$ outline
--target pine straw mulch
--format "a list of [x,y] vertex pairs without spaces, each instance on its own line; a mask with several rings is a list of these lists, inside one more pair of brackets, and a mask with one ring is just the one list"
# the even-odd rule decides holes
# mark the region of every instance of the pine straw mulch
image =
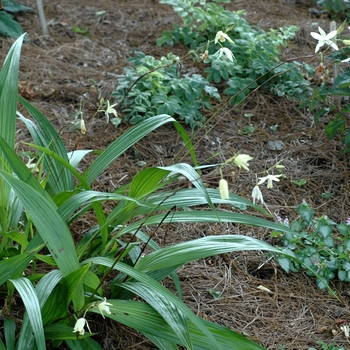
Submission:
[[[103,149],[130,127],[125,122],[118,128],[105,124],[104,116],[93,117],[100,97],[108,98],[115,87],[117,74],[121,74],[126,61],[135,50],[159,57],[171,51],[181,56],[187,52],[183,46],[157,48],[154,43],[161,31],[170,28],[178,19],[171,8],[150,0],[110,1],[59,1],[46,3],[45,10],[49,26],[50,37],[43,37],[36,16],[32,14],[21,14],[18,19],[29,35],[30,43],[25,43],[21,60],[20,87],[21,93],[46,114],[61,133],[68,149]],[[315,126],[311,115],[297,108],[297,104],[258,90],[243,103],[233,109],[223,103],[215,106],[222,109],[194,138],[199,159],[203,161],[220,152],[210,163],[221,162],[239,151],[252,155],[251,172],[224,170],[232,191],[248,199],[255,182],[255,172],[260,172],[283,159],[286,177],[270,190],[262,188],[267,207],[271,214],[286,217],[291,221],[296,218],[294,208],[305,199],[319,215],[326,214],[336,222],[345,221],[349,215],[348,156],[341,153],[342,145],[339,139],[328,140],[323,131],[325,120]],[[347,284],[334,281],[331,286],[337,292],[340,302],[326,292],[317,289],[314,279],[303,273],[286,275],[274,261],[261,252],[240,252],[196,261],[179,270],[184,300],[196,314],[245,334],[269,349],[278,349],[281,344],[288,350],[307,349],[312,346],[320,349],[316,342],[320,340],[350,348],[343,334],[339,330],[340,323],[349,323],[349,292]],[[314,44],[308,33],[317,29],[315,22],[327,30],[329,18],[315,18],[308,10],[308,1],[297,1],[295,7],[282,0],[260,0],[252,2],[236,0],[229,5],[232,10],[247,9],[247,21],[267,29],[294,23],[301,28],[296,39],[283,53],[284,58],[312,55]],[[140,168],[136,163],[142,159],[148,165],[169,165],[182,147],[181,140],[171,126],[164,126],[146,137],[117,161],[96,181],[96,189],[110,191],[129,181]],[[270,234],[266,230],[235,225],[166,225],[156,233],[161,244],[172,244],[208,235],[243,234],[267,240]],[[92,319],[89,326],[100,333],[101,344],[106,349],[155,349],[149,342],[132,330],[108,321],[101,323]],[[85,93],[84,113],[89,130],[85,136],[69,130],[68,126],[78,109],[80,98]],[[19,123],[17,150],[21,151],[26,149],[20,142],[29,139],[28,131]],[[203,177],[208,186],[216,187],[219,179],[218,173],[204,173]],[[9,39],[0,39],[1,61],[13,42]],[[253,113],[251,120],[255,130],[250,134],[241,133],[249,123],[244,113]],[[78,35],[70,28],[74,25],[89,30],[90,37]],[[93,223],[85,222],[76,226],[77,234],[84,234]],[[284,145],[282,150],[271,150],[267,141],[282,141]],[[297,187],[290,180],[307,179],[305,186]],[[209,293],[210,288],[222,293],[220,299],[214,299]],[[96,17],[94,12],[106,9],[106,15]],[[329,191],[332,195],[327,201],[320,195]],[[258,290],[259,284],[269,289],[271,293]],[[190,61],[184,61],[188,69],[193,65]],[[33,5],[29,0],[22,0],[22,4]],[[172,289],[170,281],[164,281],[165,285]],[[213,112],[207,112],[208,119]],[[181,160],[181,154],[174,159]]]

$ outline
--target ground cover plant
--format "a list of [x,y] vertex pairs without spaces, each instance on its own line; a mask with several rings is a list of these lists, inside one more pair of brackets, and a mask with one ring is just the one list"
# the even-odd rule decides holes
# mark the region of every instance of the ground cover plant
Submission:
[[[275,185],[273,189],[270,189],[266,190],[265,188],[261,187],[261,191],[264,195],[264,201],[268,203],[270,203],[272,198],[271,197],[270,193],[272,193],[276,194],[276,189],[280,188],[286,184],[289,180],[288,178],[291,174],[288,174],[288,166],[285,171],[287,178],[279,178],[280,181]],[[89,327],[92,331],[96,331],[96,326],[93,322],[94,318],[90,312],[88,310],[85,314],[85,312],[86,311],[82,310],[81,315],[84,319],[84,316],[89,323]],[[96,303],[98,304],[100,303],[103,314],[104,313],[105,315],[106,311],[111,311],[111,309],[106,309],[112,305],[104,304],[109,302],[108,298],[105,302],[102,295],[100,301]],[[224,288],[224,292],[220,287],[216,289],[220,290],[221,299],[226,293],[228,297],[229,294],[234,295],[236,294],[231,292],[229,292],[228,287]],[[256,113],[255,111],[255,116],[251,116],[250,121],[253,125],[254,123],[255,130],[259,130],[258,126],[256,123]],[[301,189],[307,189],[308,187],[312,182],[308,177],[304,176],[307,180],[306,184],[300,186]],[[88,138],[90,135],[93,124],[87,123],[86,125],[87,133]],[[77,327],[78,331],[81,330],[82,323],[85,321],[81,320],[77,323]],[[230,167],[226,167],[222,169],[225,176],[226,177],[230,174],[226,171]],[[76,325],[74,324],[75,320],[73,314],[74,313],[71,313],[72,319],[74,319],[71,323],[71,328]],[[50,169],[49,170],[53,169],[52,163],[51,166],[49,161],[47,165],[46,164],[46,169]],[[249,299],[249,293],[247,293],[241,301],[245,301]],[[153,231],[146,230],[147,226],[143,226],[142,231],[147,231],[149,234]],[[82,164],[84,164],[84,160],[87,155],[82,159],[82,161],[80,164],[80,172],[82,168]],[[290,308],[293,309],[293,300],[290,300],[289,303]],[[108,135],[113,129],[109,129],[107,133],[106,133],[104,137],[108,137]],[[102,319],[102,315],[96,314],[96,319]],[[216,179],[215,184],[211,186],[216,188],[218,181],[218,179]],[[41,160],[38,163],[37,169],[40,169]],[[80,122],[75,125],[79,127],[82,125],[81,122]],[[249,193],[244,196],[249,199],[250,194],[251,193]],[[226,301],[230,299],[224,299],[226,300],[225,305],[226,303],[226,307],[230,304]],[[73,153],[74,157],[75,152],[71,153],[68,158],[69,160]],[[84,112],[84,116],[86,119],[86,111],[83,107]],[[247,188],[250,192],[252,187],[251,188],[248,184]],[[278,127],[277,130],[273,132],[278,135]],[[162,230],[162,226],[158,226],[160,227],[156,230]],[[269,282],[265,280],[263,282],[264,285]],[[274,290],[271,286],[267,285],[270,289],[270,290]],[[236,326],[235,326],[229,328],[237,329],[237,324]],[[280,341],[282,342],[279,343],[283,344],[287,344],[287,342]],[[262,174],[258,175],[263,177],[267,174]],[[220,304],[220,300],[220,298],[218,303],[216,303],[218,307]],[[255,337],[254,339],[259,341],[259,337]],[[332,197],[333,196],[329,197],[329,201],[332,201]],[[34,164],[36,163],[39,158],[35,159]],[[85,330],[89,330],[88,329],[85,323]],[[57,152],[55,148],[53,148],[53,152]],[[230,188],[232,185],[230,180],[229,184]],[[262,330],[266,327],[260,327],[261,331]],[[27,115],[27,112],[23,113],[22,111],[23,115]],[[320,307],[321,307],[323,303],[321,301],[320,303]],[[237,313],[235,312],[234,312],[230,315],[234,315]],[[320,346],[315,345],[314,343],[315,347],[320,348]],[[31,165],[33,169],[33,163],[33,162],[31,162]],[[168,213],[169,219],[171,215],[171,211],[169,215]],[[80,241],[80,236],[76,241]],[[331,343],[330,339],[329,341],[328,339],[327,343]],[[246,311],[249,312],[249,306]],[[302,176],[300,176],[296,179],[301,178],[302,178]],[[138,148],[138,150],[142,150],[142,148]],[[55,183],[52,187],[56,187]],[[315,295],[319,295],[316,291]],[[272,305],[268,308],[273,307],[273,302]],[[99,336],[97,335],[96,334],[95,339]],[[119,173],[119,169],[116,173],[117,174]],[[87,102],[85,100],[85,107]],[[77,121],[80,121],[79,119],[77,117]],[[230,158],[234,152],[229,156]],[[43,156],[42,161],[44,161],[44,157]],[[250,255],[250,260],[252,257],[252,255]],[[204,260],[208,262],[211,260]],[[266,346],[269,344],[265,342]],[[301,348],[305,348],[308,346],[305,346]],[[122,124],[119,125],[123,128]],[[143,159],[146,160],[148,163],[148,159]],[[163,213],[165,216],[166,211]],[[104,295],[107,296],[109,299],[109,295]],[[77,102],[80,99],[76,99]],[[89,150],[89,147],[85,148]],[[219,176],[219,173],[217,173],[217,176]],[[303,296],[306,293],[302,293]],[[312,278],[310,281],[313,282]],[[79,152],[75,153],[77,154],[79,154]],[[338,342],[339,340],[339,335],[338,337]],[[229,120],[226,121],[229,123]],[[145,52],[147,51],[141,50]],[[45,174],[45,170],[43,173]],[[194,275],[196,274],[192,274],[190,275]],[[119,287],[115,287],[116,289]],[[221,303],[222,304],[224,304],[224,302]],[[240,203],[239,208],[241,205]],[[239,275],[240,273],[236,274]],[[235,284],[234,282],[233,287]],[[290,346],[286,347],[289,348]],[[120,113],[119,116],[121,116]],[[74,150],[76,150],[75,147]],[[244,176],[242,172],[242,175]],[[223,205],[223,203],[220,204]],[[332,217],[332,215],[329,216]],[[224,266],[226,266],[225,263]],[[77,316],[79,316],[78,313]],[[108,109],[107,107],[106,110]],[[91,151],[90,154],[92,153]],[[44,166],[43,164],[42,167]],[[204,172],[205,174],[205,169]],[[207,178],[206,181],[207,183]],[[314,202],[313,205],[314,207]],[[301,277],[302,279],[302,274]],[[197,298],[199,297],[194,297]],[[276,340],[275,343],[276,345]]]
[[[159,60],[141,52],[127,61],[135,67],[126,67],[123,75],[118,78],[116,91],[111,95],[116,99],[119,108],[125,114],[125,118],[134,124],[159,112],[168,114],[186,122],[193,128],[202,126],[205,121],[201,109],[211,109],[210,98],[221,99],[216,85],[224,81],[227,88],[223,92],[232,97],[230,102],[234,105],[241,101],[252,89],[263,86],[279,96],[294,98],[302,96],[307,97],[311,92],[309,84],[298,67],[298,62],[291,62],[278,66],[280,47],[286,46],[288,39],[293,38],[298,28],[294,25],[267,32],[253,29],[243,17],[244,11],[232,12],[213,2],[202,1],[198,4],[192,1],[172,0],[162,0],[162,4],[172,5],[174,9],[183,20],[183,26],[174,25],[174,30],[163,32],[156,44],[160,45],[172,45],[182,42],[190,48],[189,55],[198,61],[202,60],[207,66],[204,70],[204,77],[200,74],[189,74],[183,71],[180,58],[171,53]],[[228,1],[216,1],[224,3]],[[311,66],[306,67],[311,70]]]

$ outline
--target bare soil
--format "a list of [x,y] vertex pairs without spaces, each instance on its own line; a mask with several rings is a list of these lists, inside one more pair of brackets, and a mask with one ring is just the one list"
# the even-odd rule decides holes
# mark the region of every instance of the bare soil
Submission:
[[[157,47],[155,43],[161,32],[181,22],[170,6],[161,5],[155,0],[114,1],[110,0],[58,0],[44,3],[49,29],[49,36],[43,36],[36,12],[20,14],[17,19],[28,34],[29,41],[24,44],[21,60],[20,91],[50,119],[62,136],[68,149],[103,149],[131,126],[124,122],[117,128],[106,123],[103,115],[94,116],[100,97],[108,99],[116,86],[116,76],[122,73],[128,59],[137,50],[158,58],[172,52],[180,56],[186,55],[188,49],[180,44],[173,47]],[[328,140],[323,131],[325,120],[314,126],[313,117],[305,111],[298,110],[295,102],[257,91],[237,108],[224,107],[210,124],[196,135],[198,157],[203,161],[219,151],[220,155],[210,162],[222,161],[241,151],[254,157],[250,172],[225,173],[232,191],[249,199],[255,182],[255,174],[284,159],[286,177],[269,190],[262,188],[269,212],[293,219],[297,216],[293,209],[304,200],[313,207],[318,215],[326,214],[336,222],[344,222],[349,215],[348,156],[343,154],[340,139]],[[323,341],[350,349],[349,345],[338,325],[350,323],[349,286],[336,280],[331,285],[342,302],[316,287],[314,278],[303,273],[287,274],[272,260],[268,260],[264,252],[244,252],[224,255],[190,263],[179,271],[185,303],[199,316],[219,323],[244,334],[269,349],[280,349],[281,344],[288,350],[315,348],[322,349],[316,342]],[[317,31],[317,26],[328,29],[330,20],[327,16],[317,17],[310,12],[311,1],[258,0],[254,1],[232,0],[227,7],[233,10],[246,9],[245,17],[250,23],[266,29],[292,24],[301,27],[296,38],[283,53],[283,59],[307,56],[313,53],[315,42],[309,35],[310,31]],[[179,138],[171,126],[165,126],[149,135],[118,161],[96,182],[96,189],[110,191],[130,180],[140,168],[136,165],[141,159],[148,165],[166,165],[173,161],[179,148]],[[234,225],[198,225],[169,225],[159,232],[160,241],[169,244],[213,234],[245,234],[266,240],[270,234],[264,230]],[[98,329],[101,344],[106,349],[155,349],[153,345],[134,331],[107,321],[102,324],[89,323],[91,328]],[[87,123],[87,133],[83,135],[68,128],[79,108],[79,100],[86,94],[83,112]],[[18,125],[18,153],[26,149],[21,142],[30,138],[24,126]],[[0,62],[4,58],[13,41],[9,38],[0,38]],[[254,113],[251,122],[256,130],[250,134],[240,133],[249,124],[244,113]],[[214,173],[204,179],[209,186],[216,187],[220,177]],[[282,140],[285,146],[280,150],[270,150],[268,141]],[[214,299],[207,291],[213,288],[223,293],[221,299]],[[78,35],[71,27],[87,28],[89,35]],[[291,180],[307,179],[306,185],[298,187]],[[23,5],[35,6],[34,1],[22,0]],[[321,197],[324,192],[333,193],[329,200]],[[268,288],[272,293],[259,290],[258,285]],[[83,234],[88,228],[88,223],[79,228]],[[95,16],[96,11],[106,10],[103,16]],[[269,128],[278,125],[275,131]]]

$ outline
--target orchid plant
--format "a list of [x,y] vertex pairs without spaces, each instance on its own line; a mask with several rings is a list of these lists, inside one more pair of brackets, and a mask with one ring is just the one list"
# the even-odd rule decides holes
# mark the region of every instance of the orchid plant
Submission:
[[[1,153],[0,186],[1,193],[0,278],[4,338],[0,338],[0,350],[11,349],[45,350],[49,343],[51,348],[68,348],[74,350],[85,348],[102,350],[100,334],[93,334],[93,322],[100,322],[107,318],[134,328],[162,350],[176,349],[180,346],[189,349],[263,350],[264,347],[231,330],[198,317],[183,302],[177,270],[190,261],[237,250],[267,250],[292,257],[292,255],[255,238],[238,235],[209,236],[161,248],[151,234],[164,224],[171,223],[211,222],[216,223],[232,222],[291,232],[286,226],[256,216],[219,209],[219,204],[226,204],[232,207],[248,207],[260,213],[266,213],[263,209],[229,191],[227,182],[223,181],[220,189],[207,189],[199,174],[199,167],[192,143],[184,128],[172,116],[161,114],[137,124],[111,143],[86,169],[81,169],[80,161],[92,150],[67,151],[60,135],[45,116],[25,99],[17,95],[20,51],[24,36],[15,42],[0,72],[0,146]],[[193,164],[181,163],[142,169],[126,186],[107,193],[94,190],[93,183],[116,159],[143,137],[166,123],[172,123],[188,148]],[[36,164],[41,170],[33,173],[15,152],[16,115],[25,123],[34,141],[25,144],[40,153]],[[84,219],[86,212],[94,216],[89,227],[75,236],[71,230],[77,220]],[[250,156],[238,153],[229,162],[247,170]],[[177,189],[177,179],[184,175],[194,188]],[[162,281],[170,275],[177,294],[165,288]],[[106,201],[115,203],[111,212],[105,212],[102,205]],[[15,322],[19,305],[23,305],[22,320]],[[22,113],[16,112],[18,100],[22,106]],[[104,111],[114,113],[110,103]],[[144,253],[144,245],[149,246],[149,252]],[[146,226],[154,229],[145,230]]]
[[[348,63],[350,60],[350,40],[344,37],[339,38],[345,27],[345,22],[336,30],[332,30],[328,34],[321,28],[318,29],[319,33],[311,32],[310,35],[317,40],[315,51],[320,57],[320,65],[315,69],[316,80],[320,82],[314,89],[312,97],[306,100],[301,104],[300,108],[308,108],[310,112],[314,113],[315,123],[322,116],[329,116],[330,120],[325,128],[325,132],[330,139],[334,138],[339,133],[345,145],[344,152],[350,152],[350,129],[348,126],[348,120],[347,115],[350,111],[350,106],[347,102],[348,95],[350,97],[349,87],[350,69],[346,68],[330,78],[326,75],[331,71],[326,67],[325,58],[333,61],[333,72],[339,71],[335,67],[343,63]],[[336,97],[336,99],[329,99],[330,95]],[[322,53],[320,49],[325,47]],[[328,84],[331,80],[332,85]]]

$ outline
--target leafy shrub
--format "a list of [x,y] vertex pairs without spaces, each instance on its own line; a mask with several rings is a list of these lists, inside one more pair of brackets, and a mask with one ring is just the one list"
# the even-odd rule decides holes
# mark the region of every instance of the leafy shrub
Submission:
[[[314,218],[314,211],[305,201],[295,209],[301,218],[293,222],[290,227],[294,233],[289,232],[281,235],[277,232],[272,233],[273,237],[280,237],[282,245],[292,251],[302,264],[310,269],[307,273],[311,275],[313,270],[318,275],[316,280],[317,286],[321,289],[327,288],[329,281],[337,277],[341,281],[350,282],[350,226],[345,223],[337,225],[331,220],[325,216],[318,218]],[[291,271],[295,272],[299,271],[302,265],[294,260],[284,257],[278,256],[277,260],[285,271]]]
[[193,74],[190,76],[181,76],[181,68],[178,64],[178,58],[172,54],[158,60],[141,52],[137,52],[137,56],[131,58],[127,61],[132,63],[135,67],[125,67],[125,74],[119,77],[117,87],[112,96],[120,102],[120,107],[125,114],[124,119],[129,121],[133,124],[158,114],[167,114],[175,117],[179,120],[183,120],[193,128],[202,125],[205,119],[201,112],[202,108],[211,109],[210,98],[220,99],[220,96],[216,88],[210,85],[208,81],[199,74]]
[[17,13],[23,11],[28,11],[32,10],[32,8],[19,4],[11,0],[3,0],[2,3],[4,11],[0,11],[0,34],[5,36],[9,36],[16,39],[23,34],[23,30],[19,23],[15,20],[11,14]]
[[[204,1],[198,2],[182,0],[160,0],[164,4],[172,5],[174,9],[183,20],[183,28],[175,25],[173,30],[163,32],[162,37],[157,40],[158,45],[166,44],[171,45],[181,41],[192,49],[207,47],[209,54],[207,62],[211,65],[205,69],[208,81],[218,83],[222,80],[226,80],[229,88],[224,91],[229,95],[238,95],[233,98],[232,103],[234,104],[243,98],[249,91],[243,92],[247,84],[257,81],[249,89],[261,85],[280,96],[286,96],[292,98],[309,95],[311,91],[309,84],[298,67],[299,63],[290,63],[283,67],[275,68],[280,61],[281,48],[286,46],[288,40],[293,38],[298,28],[294,26],[287,26],[278,30],[271,29],[268,33],[261,29],[253,29],[246,20],[241,17],[244,11],[231,12],[226,10],[214,2],[208,2]],[[228,28],[228,33],[235,43],[229,47],[235,57],[234,62],[218,60],[214,53],[218,49],[212,41],[218,31],[222,31]],[[230,1],[215,1],[226,3]]]
[[314,0],[314,1],[317,5],[321,6],[333,17],[339,17],[346,18],[344,17],[350,18],[349,9],[350,11],[350,4],[348,1],[344,0]]

